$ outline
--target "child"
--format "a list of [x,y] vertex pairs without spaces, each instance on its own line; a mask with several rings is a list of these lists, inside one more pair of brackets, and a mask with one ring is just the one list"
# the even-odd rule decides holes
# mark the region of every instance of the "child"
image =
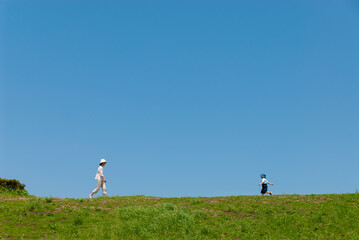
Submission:
[[272,195],[272,192],[267,191],[267,183],[273,186],[273,184],[268,181],[267,182],[266,175],[267,174],[261,174],[260,176],[262,180],[260,184],[259,183],[259,187],[261,184],[262,186],[261,194],[262,196],[267,193],[271,195]]
[[106,180],[104,176],[104,171],[103,167],[105,166],[107,162],[105,159],[101,159],[100,162],[95,178],[97,181],[97,185],[95,189],[93,191],[89,196],[89,198],[92,198],[94,194],[98,192],[101,187],[102,187],[103,196],[106,196],[107,192],[106,185],[105,186]]

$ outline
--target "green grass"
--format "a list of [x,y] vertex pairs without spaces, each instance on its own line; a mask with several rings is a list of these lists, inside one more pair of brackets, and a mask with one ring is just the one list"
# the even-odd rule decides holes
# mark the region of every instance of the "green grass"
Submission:
[[327,195],[297,195],[255,196],[239,196],[203,198],[161,198],[140,196],[122,197],[101,197],[93,199],[59,199],[50,197],[46,198],[0,195],[0,239],[359,239],[359,193],[353,194]]
[[3,187],[0,186],[0,196],[20,196],[25,197],[30,196],[29,193],[25,190],[14,190]]

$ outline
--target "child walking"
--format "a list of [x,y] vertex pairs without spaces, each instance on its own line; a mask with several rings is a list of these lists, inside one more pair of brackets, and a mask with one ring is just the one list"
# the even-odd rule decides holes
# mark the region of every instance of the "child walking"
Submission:
[[107,164],[107,161],[105,159],[101,159],[100,162],[95,178],[97,181],[97,185],[95,189],[93,191],[89,196],[89,198],[93,198],[93,195],[97,193],[98,192],[100,188],[102,188],[103,196],[106,196],[107,192],[106,185],[105,186],[106,180],[104,176],[104,171],[103,167]]
[[262,186],[261,194],[262,196],[267,193],[271,195],[272,195],[272,192],[269,192],[267,189],[267,184],[269,184],[273,186],[273,184],[268,181],[267,182],[266,175],[267,174],[261,174],[260,176],[262,180],[260,184],[259,183],[259,187],[261,184]]

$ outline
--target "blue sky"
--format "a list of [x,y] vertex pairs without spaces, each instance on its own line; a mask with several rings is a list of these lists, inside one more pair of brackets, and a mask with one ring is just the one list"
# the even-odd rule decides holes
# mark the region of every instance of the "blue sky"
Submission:
[[21,180],[32,195],[84,198],[96,187],[94,177],[101,157],[108,160],[105,170],[109,195],[146,195],[166,197],[246,195],[259,194],[259,174],[266,173],[269,181],[275,184],[271,189],[276,194],[349,193],[359,189],[357,172],[359,166],[359,5],[357,1],[182,1],[109,1],[102,3],[94,1],[20,1],[0,0],[0,177]]

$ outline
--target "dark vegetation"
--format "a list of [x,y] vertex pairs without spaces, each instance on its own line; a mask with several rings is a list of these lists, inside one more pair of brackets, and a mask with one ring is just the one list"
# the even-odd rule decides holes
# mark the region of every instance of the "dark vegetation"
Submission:
[[0,194],[3,195],[8,195],[23,196],[27,196],[29,195],[25,188],[26,185],[15,179],[4,179],[0,178]]

